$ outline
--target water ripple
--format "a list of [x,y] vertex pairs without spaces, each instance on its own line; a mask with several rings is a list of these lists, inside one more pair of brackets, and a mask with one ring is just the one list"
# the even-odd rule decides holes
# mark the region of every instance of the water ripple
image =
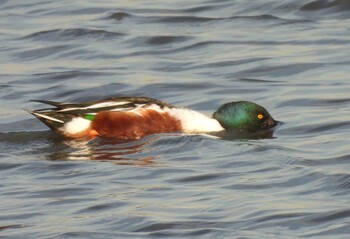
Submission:
[[77,37],[81,39],[88,40],[96,39],[97,40],[104,40],[117,38],[125,35],[124,33],[114,32],[96,29],[78,28],[74,28],[72,29],[56,29],[37,32],[30,34],[19,39],[23,40],[30,39],[30,40],[53,41],[65,41],[76,40]]

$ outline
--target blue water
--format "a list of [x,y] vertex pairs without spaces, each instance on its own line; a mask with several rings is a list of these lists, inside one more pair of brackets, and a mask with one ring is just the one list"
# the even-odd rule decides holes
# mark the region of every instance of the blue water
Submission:
[[[181,1],[55,1],[50,0],[10,1],[0,1],[0,237],[9,238],[268,238],[348,238],[350,233],[350,95],[350,4],[347,0]],[[258,139],[220,139],[199,135],[166,134],[152,135],[135,141],[123,142],[95,140],[88,143],[63,140],[55,135],[22,108],[37,109],[43,106],[29,100],[40,99],[68,102],[83,101],[128,95],[153,97],[175,105],[187,107],[210,115],[221,105],[229,101],[246,100],[257,102],[267,108],[273,117],[283,122],[270,137]]]

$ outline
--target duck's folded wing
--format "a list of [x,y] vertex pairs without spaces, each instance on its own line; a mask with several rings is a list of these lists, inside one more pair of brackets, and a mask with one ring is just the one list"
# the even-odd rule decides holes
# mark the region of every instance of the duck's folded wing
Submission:
[[[54,111],[57,113],[62,113],[78,115],[91,114],[95,114],[102,111],[129,111],[139,107],[146,107],[150,105],[155,104],[162,108],[164,107],[173,108],[174,106],[152,98],[144,97],[119,97],[115,98],[111,98],[98,101],[94,101],[83,103],[63,103],[51,101],[43,100],[33,100],[33,101],[42,103],[50,105],[56,107],[50,110]],[[41,109],[43,110],[37,110],[37,112],[41,111],[45,111],[50,109]]]

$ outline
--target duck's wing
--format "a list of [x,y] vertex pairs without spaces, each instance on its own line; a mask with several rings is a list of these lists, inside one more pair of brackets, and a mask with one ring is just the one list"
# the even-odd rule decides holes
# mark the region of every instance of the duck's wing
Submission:
[[32,111],[26,110],[33,115],[45,124],[54,131],[56,131],[75,118],[81,118],[87,120],[93,120],[96,114],[103,111],[112,111],[127,112],[137,108],[146,108],[152,105],[157,105],[161,108],[167,107],[170,108],[174,108],[175,106],[168,104],[156,99],[145,97],[118,97],[114,98],[110,98],[102,100],[82,103],[65,103],[43,100],[33,100],[33,101],[42,103],[55,107],[35,110]]
[[152,105],[157,105],[161,108],[167,107],[170,108],[176,107],[156,99],[145,97],[117,97],[115,98],[110,98],[102,100],[82,103],[65,103],[43,100],[33,100],[33,101],[42,103],[50,105],[56,107],[49,109],[40,109],[33,112],[47,112],[47,111],[64,114],[70,114],[74,115],[79,116],[87,114],[95,114],[102,111],[129,111],[134,109],[138,107],[145,107]]

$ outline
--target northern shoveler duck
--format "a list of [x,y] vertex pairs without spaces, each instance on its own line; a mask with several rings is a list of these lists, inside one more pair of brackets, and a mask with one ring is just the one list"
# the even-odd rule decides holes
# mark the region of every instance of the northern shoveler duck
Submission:
[[233,102],[224,104],[215,112],[211,118],[201,113],[185,108],[180,108],[152,98],[144,97],[119,97],[102,100],[83,103],[64,103],[42,100],[35,101],[53,106],[55,108],[28,111],[40,120],[56,133],[65,137],[75,139],[79,138],[110,137],[121,139],[137,139],[147,135],[159,133],[172,132],[193,133],[208,133],[234,129],[243,132],[254,132],[272,128],[278,123],[271,116],[265,108],[252,102],[244,101]]

